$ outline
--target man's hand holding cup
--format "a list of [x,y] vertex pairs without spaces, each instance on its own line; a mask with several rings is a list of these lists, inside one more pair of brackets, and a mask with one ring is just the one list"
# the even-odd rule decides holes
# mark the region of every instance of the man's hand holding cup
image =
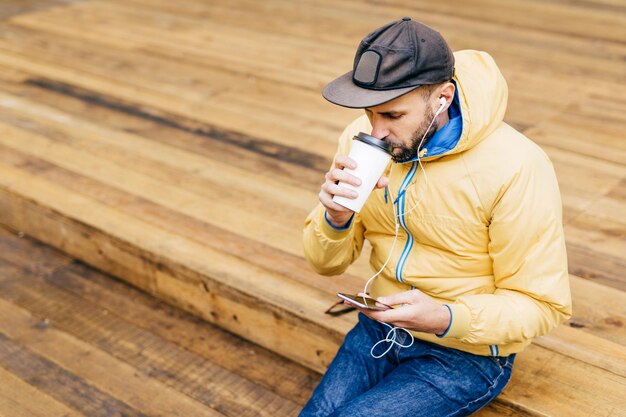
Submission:
[[326,217],[330,224],[337,228],[344,227],[349,221],[355,212],[359,212],[367,199],[373,188],[383,188],[389,184],[388,178],[381,176],[390,159],[390,149],[386,143],[364,133],[359,133],[354,139],[352,148],[349,156],[337,155],[335,159],[335,165],[325,176],[325,181],[319,194],[320,201],[326,209]]

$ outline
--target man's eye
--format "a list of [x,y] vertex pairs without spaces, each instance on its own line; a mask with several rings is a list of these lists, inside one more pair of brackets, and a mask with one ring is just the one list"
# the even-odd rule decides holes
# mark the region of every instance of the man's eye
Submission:
[[393,115],[390,114],[386,115],[387,118],[393,120],[399,119],[403,116],[401,115]]

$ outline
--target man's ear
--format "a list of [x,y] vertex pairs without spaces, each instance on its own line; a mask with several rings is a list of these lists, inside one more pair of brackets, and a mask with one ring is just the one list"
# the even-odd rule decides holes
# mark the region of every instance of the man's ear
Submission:
[[454,84],[451,82],[446,82],[438,89],[438,93],[437,97],[441,97],[445,98],[448,103],[451,103],[454,97],[455,92],[456,88]]

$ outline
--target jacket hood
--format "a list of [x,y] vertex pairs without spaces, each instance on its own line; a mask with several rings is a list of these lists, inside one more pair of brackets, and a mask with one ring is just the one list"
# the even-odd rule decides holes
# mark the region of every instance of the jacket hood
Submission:
[[506,109],[508,97],[508,89],[505,79],[491,56],[486,52],[471,50],[462,50],[454,53],[456,62],[454,79],[457,86],[463,126],[461,136],[455,147],[444,155],[449,155],[462,152],[475,146],[479,143],[497,128],[503,120]]

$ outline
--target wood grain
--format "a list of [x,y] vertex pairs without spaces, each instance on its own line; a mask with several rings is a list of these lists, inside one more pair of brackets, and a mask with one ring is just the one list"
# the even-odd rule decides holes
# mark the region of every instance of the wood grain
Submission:
[[[122,372],[131,372],[122,362],[148,373],[145,362],[131,360],[145,337],[185,348],[149,351],[158,365],[156,388],[199,358],[228,357],[229,396],[247,381],[270,378],[266,367],[248,369],[220,348],[217,335],[210,350],[186,329],[190,325],[179,317],[165,319],[151,309],[151,302],[129,289],[111,293],[104,277],[88,272],[71,259],[78,258],[191,313],[316,370],[324,371],[355,315],[330,319],[322,314],[338,290],[354,291],[372,274],[365,255],[341,277],[318,277],[303,260],[300,238],[303,219],[317,201],[317,194],[344,125],[362,113],[329,105],[318,94],[325,83],[351,68],[355,46],[371,29],[408,14],[440,30],[454,49],[485,49],[495,58],[509,84],[509,104],[505,120],[542,146],[553,162],[561,190],[574,308],[573,319],[551,334],[541,338],[519,357],[514,379],[501,398],[478,415],[621,415],[624,406],[616,390],[623,389],[626,270],[626,141],[622,140],[626,119],[626,23],[624,3],[616,0],[568,1],[410,1],[252,0],[171,2],[166,0],[5,1],[0,7],[0,222],[65,251],[69,256],[54,257],[46,246],[0,242],[7,261],[0,263],[7,316],[24,337],[17,342],[6,326],[3,342],[5,359],[24,344],[26,355],[58,378],[68,377],[51,358],[70,367],[59,351],[45,349],[55,339],[79,351],[89,351]],[[289,413],[305,400],[317,378],[287,366],[282,384],[262,382],[244,389],[254,407]],[[132,412],[146,412],[148,405],[114,390],[113,381],[71,368],[96,384],[100,402],[116,397]],[[68,328],[42,336],[18,324],[30,314],[56,315]],[[100,344],[83,331],[103,336],[109,329],[127,332],[131,347]],[[88,314],[88,303],[107,309],[103,300],[130,313],[117,321]],[[49,305],[66,304],[95,322],[75,325],[67,314]],[[0,405],[18,415],[30,412],[28,403],[3,396]],[[205,406],[212,398],[197,385],[186,393]],[[45,401],[68,404],[46,391],[46,385],[36,386]],[[236,400],[228,400],[224,413],[245,413]],[[35,287],[19,287],[18,275],[32,276]],[[47,304],[40,294],[49,292],[59,298]],[[17,367],[11,373],[22,381],[26,370]],[[78,390],[88,390],[80,379],[73,383]],[[281,408],[284,396],[296,401]],[[258,399],[261,392],[277,401]],[[183,369],[173,367],[180,355]],[[258,354],[273,364],[269,354]],[[596,388],[610,384],[606,393]]]

